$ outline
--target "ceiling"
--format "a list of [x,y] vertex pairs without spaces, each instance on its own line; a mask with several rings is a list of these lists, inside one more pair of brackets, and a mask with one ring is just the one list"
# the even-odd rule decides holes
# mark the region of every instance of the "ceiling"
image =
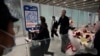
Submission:
[[93,12],[97,12],[100,2],[100,0],[27,0],[29,1],[36,2],[34,3],[46,4],[54,6],[60,6],[68,8],[81,10],[86,11]]
[[[59,6],[72,9],[76,9],[86,11],[93,12],[97,12],[98,8],[100,4],[100,0],[22,0],[25,1],[31,2],[31,1],[35,3],[46,4],[46,5]],[[17,5],[13,7],[19,7],[20,5],[20,0],[4,0],[13,5]]]

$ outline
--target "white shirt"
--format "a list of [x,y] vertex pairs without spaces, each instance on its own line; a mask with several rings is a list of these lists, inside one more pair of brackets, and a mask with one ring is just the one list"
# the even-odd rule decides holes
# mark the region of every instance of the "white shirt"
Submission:
[[51,30],[54,23],[55,22],[58,20],[53,21],[52,19],[51,24]]

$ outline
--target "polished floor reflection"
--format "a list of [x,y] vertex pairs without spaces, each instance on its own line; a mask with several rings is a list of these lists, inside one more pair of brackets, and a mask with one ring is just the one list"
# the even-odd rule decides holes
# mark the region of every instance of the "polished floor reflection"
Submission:
[[[39,56],[41,52],[39,48],[40,47],[34,48],[32,50],[32,47],[30,51],[30,44],[23,44],[26,43],[25,38],[27,37],[18,37],[20,38],[16,38],[16,45],[18,46],[14,47],[14,48],[12,52],[5,56]],[[54,56],[67,56],[65,54],[61,53],[60,49],[61,45],[61,39],[58,37],[53,38],[55,39],[51,39],[51,43],[49,49],[50,52],[54,52]],[[46,55],[45,53],[45,56],[52,56],[50,55]]]

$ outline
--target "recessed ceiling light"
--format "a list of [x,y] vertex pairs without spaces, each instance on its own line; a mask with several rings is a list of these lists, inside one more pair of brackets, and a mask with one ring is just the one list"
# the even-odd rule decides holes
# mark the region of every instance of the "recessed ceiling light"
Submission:
[[67,2],[62,2],[65,4]]
[[86,1],[88,0],[84,0],[82,1]]
[[95,0],[96,3],[98,0]]

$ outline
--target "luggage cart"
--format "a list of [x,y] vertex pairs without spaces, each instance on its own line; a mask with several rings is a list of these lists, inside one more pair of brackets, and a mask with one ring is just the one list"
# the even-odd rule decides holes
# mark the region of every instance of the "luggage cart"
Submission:
[[28,47],[30,52],[30,54],[29,52],[30,56],[41,56],[42,52],[40,46],[40,41],[38,40],[32,40],[37,37],[36,36],[37,33],[33,32],[29,32],[29,37],[28,35],[29,39],[25,41],[27,42],[25,43],[29,43],[27,47],[26,48]]

